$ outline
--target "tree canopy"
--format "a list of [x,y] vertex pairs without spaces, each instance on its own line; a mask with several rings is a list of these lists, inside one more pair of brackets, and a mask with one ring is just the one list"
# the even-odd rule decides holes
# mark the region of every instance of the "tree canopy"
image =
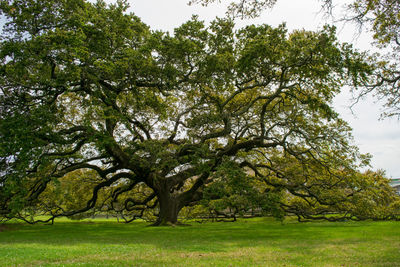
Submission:
[[[40,208],[53,219],[60,216],[73,216],[97,208],[133,212],[133,218],[143,216],[145,209],[156,209],[156,224],[176,224],[181,209],[198,203],[207,196],[209,200],[218,199],[218,182],[237,196],[234,177],[263,184],[258,191],[271,201],[275,199],[276,208],[295,214],[302,218],[321,218],[331,206],[344,218],[363,218],[345,207],[346,200],[360,200],[369,187],[364,185],[370,178],[359,173],[358,167],[367,163],[369,157],[361,156],[351,142],[351,129],[331,107],[332,99],[344,85],[359,86],[374,72],[374,66],[365,61],[366,55],[353,50],[350,45],[337,43],[334,28],[326,27],[317,33],[301,30],[288,33],[284,25],[274,28],[268,25],[250,26],[235,31],[233,20],[218,18],[207,27],[195,17],[176,29],[173,34],[151,30],[135,15],[126,13],[126,0],[107,5],[103,0],[93,4],[83,0],[15,1],[1,1],[1,12],[7,19],[0,45],[0,99],[1,103],[0,118],[0,214],[5,218],[28,218],[30,210]],[[81,203],[71,202],[67,204],[53,200],[51,195],[61,191],[58,187],[64,187],[64,196],[80,195]],[[74,185],[79,179],[90,192],[85,197]],[[379,189],[382,185],[372,182],[373,188]]]

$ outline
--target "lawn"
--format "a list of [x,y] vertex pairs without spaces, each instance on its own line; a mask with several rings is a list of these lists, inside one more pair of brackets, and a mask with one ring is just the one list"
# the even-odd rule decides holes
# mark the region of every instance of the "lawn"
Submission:
[[0,266],[7,266],[392,266],[400,266],[400,222],[344,222],[332,223],[324,222],[298,223],[294,221],[287,221],[282,224],[266,217],[230,223],[193,223],[189,226],[169,227],[147,227],[148,223],[140,222],[121,224],[114,222],[101,220],[79,222],[65,221],[57,222],[53,225],[43,225],[9,224],[0,228]]

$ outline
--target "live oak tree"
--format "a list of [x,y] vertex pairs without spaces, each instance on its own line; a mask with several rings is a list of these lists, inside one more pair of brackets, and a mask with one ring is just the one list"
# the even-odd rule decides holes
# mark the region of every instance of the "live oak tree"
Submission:
[[[178,28],[172,34],[151,30],[134,15],[126,13],[127,5],[123,0],[107,6],[102,0],[93,5],[83,0],[15,1],[1,1],[1,12],[7,19],[0,45],[0,99],[1,103],[0,146],[0,214],[5,218],[24,218],[31,207],[45,207],[46,196],[58,181],[78,172],[91,173],[90,190],[87,197],[82,197],[82,205],[65,205],[52,201],[49,221],[60,216],[72,216],[92,210],[99,205],[123,212],[155,208],[157,215],[156,225],[177,223],[179,211],[186,206],[193,205],[202,199],[209,186],[221,179],[221,170],[230,164],[241,168],[266,182],[269,187],[287,191],[298,197],[328,205],[325,190],[310,190],[319,187],[328,190],[339,184],[349,195],[357,189],[357,183],[349,183],[362,158],[351,144],[350,129],[331,107],[332,99],[344,85],[359,86],[374,69],[364,61],[365,55],[353,51],[350,45],[337,43],[334,29],[327,27],[319,32],[297,31],[289,34],[283,25],[276,28],[264,25],[235,30],[232,20],[217,19],[207,27],[195,17]],[[282,155],[284,160],[293,159],[306,168],[311,160],[320,170],[301,173],[292,178],[283,172]]]

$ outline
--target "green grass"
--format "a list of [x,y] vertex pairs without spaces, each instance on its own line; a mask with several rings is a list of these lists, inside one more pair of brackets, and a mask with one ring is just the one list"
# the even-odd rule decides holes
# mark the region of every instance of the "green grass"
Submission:
[[7,224],[7,230],[0,232],[0,266],[392,266],[400,266],[400,222],[350,222],[332,223],[324,222],[300,223],[289,221],[283,224],[264,218],[259,219],[243,220],[236,223],[208,223],[202,224],[194,223],[190,226],[170,227],[146,227],[146,223],[141,222],[128,224],[120,224],[108,221],[80,222],[63,221],[50,225]]

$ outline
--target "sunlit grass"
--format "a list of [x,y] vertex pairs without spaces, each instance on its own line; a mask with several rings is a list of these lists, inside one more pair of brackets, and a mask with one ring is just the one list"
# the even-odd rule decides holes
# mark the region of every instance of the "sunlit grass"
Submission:
[[6,231],[0,232],[0,266],[7,266],[400,266],[400,222],[383,222],[299,223],[291,221],[282,224],[271,219],[262,218],[229,223],[208,223],[202,224],[194,223],[190,226],[172,227],[148,227],[144,221],[128,224],[119,224],[113,221],[99,220],[80,222],[58,221],[53,225],[8,224]]

